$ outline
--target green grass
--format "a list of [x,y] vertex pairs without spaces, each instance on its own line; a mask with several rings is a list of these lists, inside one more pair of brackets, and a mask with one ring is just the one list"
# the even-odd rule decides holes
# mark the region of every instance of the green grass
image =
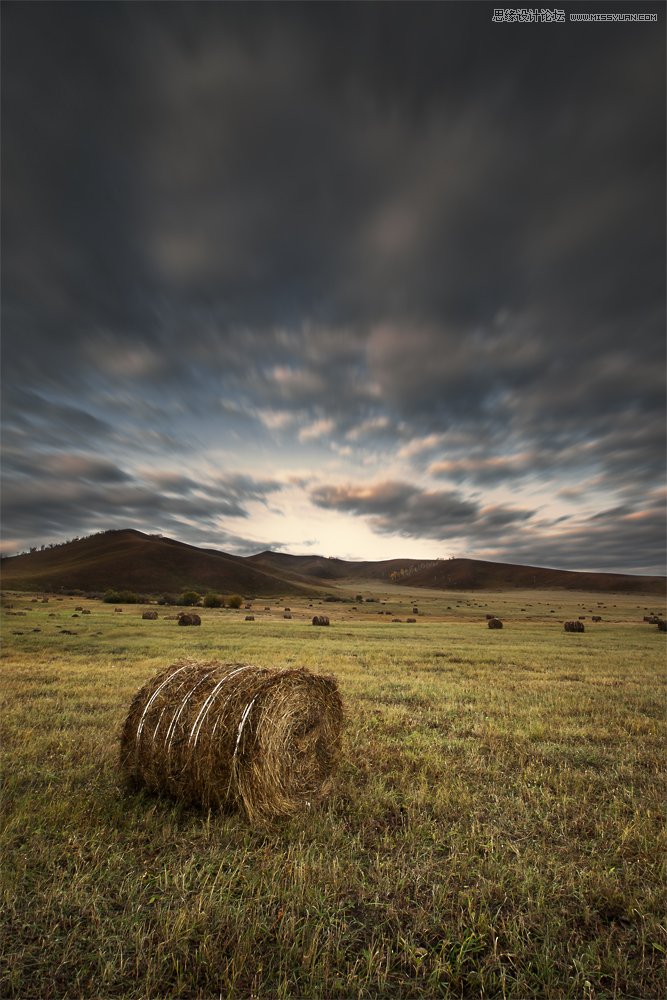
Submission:
[[[179,628],[174,620],[142,621],[140,606],[115,614],[112,606],[73,597],[43,604],[12,595],[4,612],[2,909],[4,928],[0,996],[22,998],[362,998],[366,997],[661,998],[667,994],[664,880],[658,867],[664,858],[665,635],[641,621],[644,613],[663,610],[655,597],[551,593],[441,594],[396,588],[386,595],[355,582],[353,591],[376,592],[387,605],[324,605],[331,628],[308,625],[315,608],[288,598],[294,618],[282,620],[283,602],[256,600],[251,624],[242,611],[201,610],[202,628]],[[209,814],[164,799],[126,792],[117,769],[118,731],[134,692],[157,668],[184,655],[248,661],[279,667],[298,665],[337,675],[348,713],[342,757],[333,795],[322,807],[270,829],[250,829],[241,817]],[[378,610],[409,617],[414,596],[421,612],[415,625],[395,624]],[[586,634],[564,634],[562,620],[586,614]],[[486,629],[486,610],[505,620],[503,631]],[[72,620],[76,604],[93,613]],[[592,626],[590,608],[605,620]]]

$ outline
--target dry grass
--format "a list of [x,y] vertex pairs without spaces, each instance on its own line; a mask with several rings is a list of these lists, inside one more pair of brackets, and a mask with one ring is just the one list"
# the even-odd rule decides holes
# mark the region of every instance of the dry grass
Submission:
[[[122,615],[99,603],[70,630],[75,598],[40,605],[15,594],[5,627],[1,752],[4,756],[0,886],[0,996],[20,1000],[213,1000],[336,1000],[493,998],[514,1000],[660,1000],[667,995],[665,912],[665,636],[641,616],[666,612],[656,597],[559,592],[421,593],[361,588],[385,601],[392,614],[405,617],[418,602],[420,622],[397,630],[373,604],[328,606],[331,628],[313,628],[307,601],[291,601],[293,621],[282,621],[283,598],[249,630],[241,609],[204,609],[199,629],[183,629],[162,618],[148,626],[130,605]],[[320,806],[259,829],[239,814],[205,809],[143,791],[128,796],[118,768],[118,734],[134,694],[163,664],[183,658],[267,664],[284,671],[302,665],[315,674],[335,674],[347,710],[340,761],[331,793]],[[580,636],[564,634],[562,622],[595,612],[605,618]],[[505,630],[488,631],[486,612],[501,616]]]

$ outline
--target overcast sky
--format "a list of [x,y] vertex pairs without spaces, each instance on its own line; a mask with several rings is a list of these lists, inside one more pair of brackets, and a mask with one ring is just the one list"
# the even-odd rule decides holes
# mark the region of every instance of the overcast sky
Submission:
[[559,3],[563,10],[658,12],[658,23],[492,24],[493,4],[3,3],[2,17],[3,548],[8,552],[110,528],[132,527],[241,554],[272,548],[353,558],[466,556],[574,569],[665,572],[665,4]]

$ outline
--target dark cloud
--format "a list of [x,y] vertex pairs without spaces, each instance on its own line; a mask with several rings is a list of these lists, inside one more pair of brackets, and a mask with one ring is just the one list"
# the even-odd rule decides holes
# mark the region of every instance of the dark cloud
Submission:
[[322,485],[311,490],[311,499],[317,506],[332,510],[344,511],[368,517],[373,528],[378,532],[416,538],[425,537],[442,540],[473,536],[481,540],[489,533],[512,524],[528,520],[532,515],[531,511],[514,509],[499,505],[482,506],[477,502],[466,499],[456,491],[427,491],[404,482],[385,481],[366,486],[344,485]]
[[19,455],[11,455],[8,460],[9,472],[2,495],[3,522],[11,527],[15,538],[32,539],[35,523],[40,525],[41,537],[48,540],[115,527],[142,527],[146,530],[176,533],[181,538],[205,538],[209,544],[222,534],[236,551],[250,541],[220,528],[219,518],[248,519],[248,504],[257,501],[266,504],[269,495],[281,489],[281,484],[271,480],[256,480],[244,474],[224,474],[197,480],[169,471],[146,471],[142,476],[133,476],[110,462],[90,455],[61,453],[42,455],[32,459],[32,465]]
[[[4,419],[8,487],[22,486],[46,454],[100,453],[132,480],[115,482],[117,507],[107,503],[99,474],[96,492],[46,513],[42,504],[7,506],[10,531],[40,536],[60,523],[78,528],[119,509],[140,526],[151,502],[122,495],[121,488],[145,490],[162,518],[165,496],[177,497],[190,526],[205,515],[242,517],[249,499],[265,503],[274,475],[258,472],[253,485],[227,481],[199,490],[189,455],[225,445],[231,469],[263,447],[289,468],[295,449],[332,448],[340,458],[403,462],[397,478],[422,477],[392,521],[399,533],[432,538],[467,517],[482,541],[492,518],[471,511],[462,487],[523,489],[537,481],[553,484],[552,494],[595,483],[580,501],[633,506],[664,481],[665,351],[665,6],[648,3],[659,23],[611,25],[493,25],[493,4],[6,4],[2,37],[2,271]],[[390,504],[374,512],[349,495],[335,509],[367,515],[378,530],[389,530]],[[181,471],[175,479],[140,478],[148,459],[163,472],[177,454]],[[61,484],[84,481],[61,466]],[[656,550],[664,545],[664,530],[653,526]],[[593,0],[591,10],[626,9]]]

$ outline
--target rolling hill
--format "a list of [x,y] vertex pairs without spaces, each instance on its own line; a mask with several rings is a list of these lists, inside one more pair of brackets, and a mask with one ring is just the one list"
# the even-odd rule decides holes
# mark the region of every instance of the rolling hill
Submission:
[[173,539],[149,535],[131,529],[107,532],[47,549],[2,559],[2,586],[6,588],[36,590],[76,589],[101,592],[111,589],[126,589],[142,593],[176,593],[190,589],[227,593],[233,592],[270,594],[312,592],[313,588],[307,582],[289,579],[288,575],[255,565],[246,559],[214,550],[195,547]]
[[248,557],[234,556],[214,549],[200,548],[172,539],[128,529],[110,531],[2,560],[2,586],[6,589],[58,591],[72,589],[95,592],[122,588],[148,594],[175,593],[190,589],[206,592],[276,595],[284,593],[311,595],[345,584],[376,582],[385,586],[400,584],[442,590],[562,589],[607,592],[665,593],[667,578],[603,573],[589,573],[498,563],[469,559],[356,561],[267,551]]

